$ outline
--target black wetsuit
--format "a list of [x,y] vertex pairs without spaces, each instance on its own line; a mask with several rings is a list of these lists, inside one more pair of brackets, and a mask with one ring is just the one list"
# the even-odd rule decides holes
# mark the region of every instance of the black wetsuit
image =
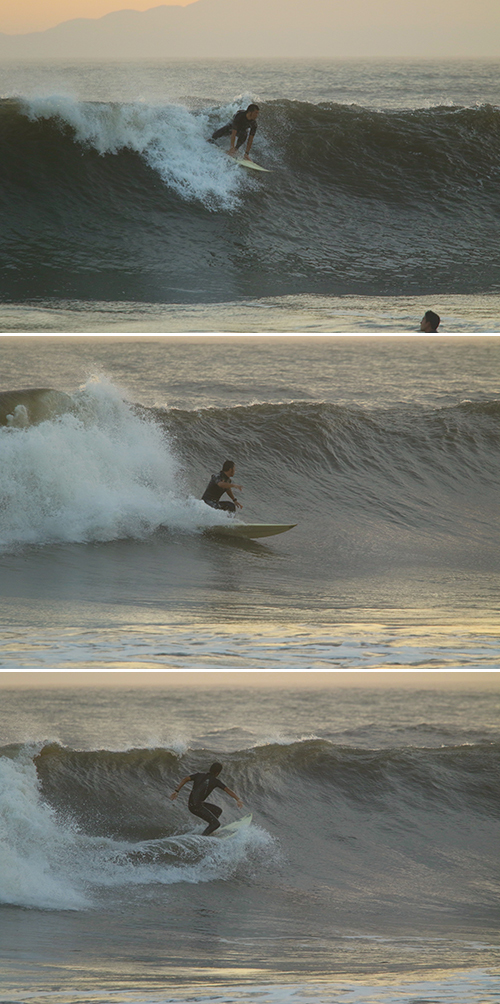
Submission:
[[225,790],[225,785],[215,776],[209,773],[196,773],[190,776],[188,780],[193,782],[193,787],[190,794],[188,802],[188,806],[191,813],[207,822],[209,824],[203,832],[203,835],[208,835],[218,829],[220,825],[218,818],[222,812],[221,808],[213,804],[204,801],[216,787]]
[[216,475],[212,475],[209,483],[201,499],[208,505],[215,509],[223,510],[232,512],[236,512],[236,506],[233,502],[227,501],[220,502],[221,496],[225,493],[226,488],[219,488],[219,482],[225,482],[229,487],[231,484],[231,480],[223,470]]
[[226,135],[230,135],[235,130],[237,134],[236,148],[238,149],[242,146],[246,139],[249,131],[251,136],[255,135],[257,128],[257,121],[248,119],[245,110],[239,110],[235,115],[232,121],[214,132],[212,136],[212,141]]

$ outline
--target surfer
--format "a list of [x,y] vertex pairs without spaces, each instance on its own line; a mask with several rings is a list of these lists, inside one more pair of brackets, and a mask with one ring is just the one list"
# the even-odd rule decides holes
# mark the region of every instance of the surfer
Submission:
[[259,113],[259,106],[253,103],[248,106],[246,110],[239,110],[235,115],[231,122],[215,131],[212,136],[213,141],[223,136],[230,135],[231,137],[230,142],[229,155],[234,156],[236,152],[244,143],[248,139],[244,155],[244,159],[250,159],[249,154],[257,128],[257,120]]
[[437,333],[438,327],[440,323],[440,319],[439,315],[431,310],[427,310],[422,319],[420,325],[420,331],[427,333]]
[[239,796],[220,781],[218,777],[222,769],[222,764],[216,762],[211,765],[208,772],[204,773],[199,772],[185,777],[178,785],[170,797],[171,800],[175,800],[182,787],[188,782],[192,782],[193,786],[188,801],[188,808],[191,813],[209,823],[202,835],[209,835],[220,827],[219,817],[222,812],[220,807],[205,801],[215,788],[219,788],[236,800],[239,809],[243,808],[243,803]]
[[[227,511],[234,513],[237,507],[242,508],[241,504],[236,498],[233,493],[233,488],[242,491],[242,486],[234,484],[231,480],[235,472],[235,465],[234,461],[226,460],[223,465],[222,470],[216,475],[212,475],[209,483],[201,499],[208,505],[215,509]],[[220,501],[221,497],[226,492],[232,501]]]

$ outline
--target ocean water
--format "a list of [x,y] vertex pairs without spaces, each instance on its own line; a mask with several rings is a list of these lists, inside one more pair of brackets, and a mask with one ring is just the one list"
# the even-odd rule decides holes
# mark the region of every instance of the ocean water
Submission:
[[[20,689],[14,683],[1,690],[0,836],[0,1000],[57,1004],[206,1004],[210,1002],[280,1004],[487,1004],[499,999],[498,907],[499,724],[498,687],[459,691],[341,688],[301,689],[220,686],[206,689],[168,680],[153,689],[66,688],[63,674],[60,687]],[[253,812],[252,824],[230,840],[201,837],[202,826],[187,810],[186,788],[173,804],[167,797],[183,776],[204,768],[216,758],[224,763],[222,778],[244,801],[244,812]],[[218,792],[224,822],[240,816],[234,802]]]
[[[0,113],[5,148],[0,169],[1,238],[0,328],[5,331],[236,331],[415,332],[425,309],[433,308],[442,318],[442,332],[500,332],[500,272],[498,260],[500,93],[496,63],[484,61],[417,62],[220,60],[178,61],[125,63],[4,63],[0,68]],[[273,172],[265,175],[239,170],[220,145],[207,143],[213,131],[252,100],[262,105],[252,156]]]
[[[4,389],[0,395],[2,485],[0,493],[0,592],[2,600],[0,666],[5,669],[498,669],[500,568],[498,508],[500,340],[496,337],[270,336],[141,337],[4,336],[1,343]],[[264,541],[220,540],[205,530],[230,518],[207,507],[200,499],[210,477],[227,457],[236,461],[243,521],[298,524],[290,532]]]

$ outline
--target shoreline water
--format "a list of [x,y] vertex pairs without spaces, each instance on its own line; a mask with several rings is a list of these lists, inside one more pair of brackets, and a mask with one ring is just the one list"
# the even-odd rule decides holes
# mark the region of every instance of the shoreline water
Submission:
[[441,322],[438,335],[500,334],[500,294],[452,295],[433,294],[428,296],[373,297],[308,295],[263,298],[222,303],[173,304],[125,302],[96,303],[65,301],[14,303],[3,302],[0,306],[0,330],[5,334],[55,333],[164,334],[303,334],[390,334],[404,336],[419,334],[420,320],[430,304],[439,307]]

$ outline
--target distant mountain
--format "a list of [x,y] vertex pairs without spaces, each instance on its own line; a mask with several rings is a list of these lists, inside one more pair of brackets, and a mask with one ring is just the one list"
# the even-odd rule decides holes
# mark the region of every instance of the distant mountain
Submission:
[[324,37],[324,31],[333,32],[332,8],[336,6],[335,0],[327,3],[322,0],[287,0],[287,18],[283,19],[277,0],[200,0],[185,7],[161,5],[143,12],[121,10],[97,19],[78,19],[67,21],[45,31],[22,35],[0,35],[0,57],[74,58],[205,57],[231,57],[315,54],[318,43],[322,42],[322,55],[330,55],[330,45]]
[[474,10],[474,24],[451,23],[445,11],[430,7],[426,18],[422,11],[416,24],[413,1],[402,0],[397,11],[385,0],[370,5],[362,0],[286,0],[285,7],[282,0],[199,0],[185,7],[162,5],[145,11],[121,10],[97,19],[74,19],[42,32],[20,35],[0,34],[0,59],[49,58],[121,59],[152,58],[336,57],[401,57],[493,56],[500,54],[499,39],[488,13],[490,0],[477,0]]

